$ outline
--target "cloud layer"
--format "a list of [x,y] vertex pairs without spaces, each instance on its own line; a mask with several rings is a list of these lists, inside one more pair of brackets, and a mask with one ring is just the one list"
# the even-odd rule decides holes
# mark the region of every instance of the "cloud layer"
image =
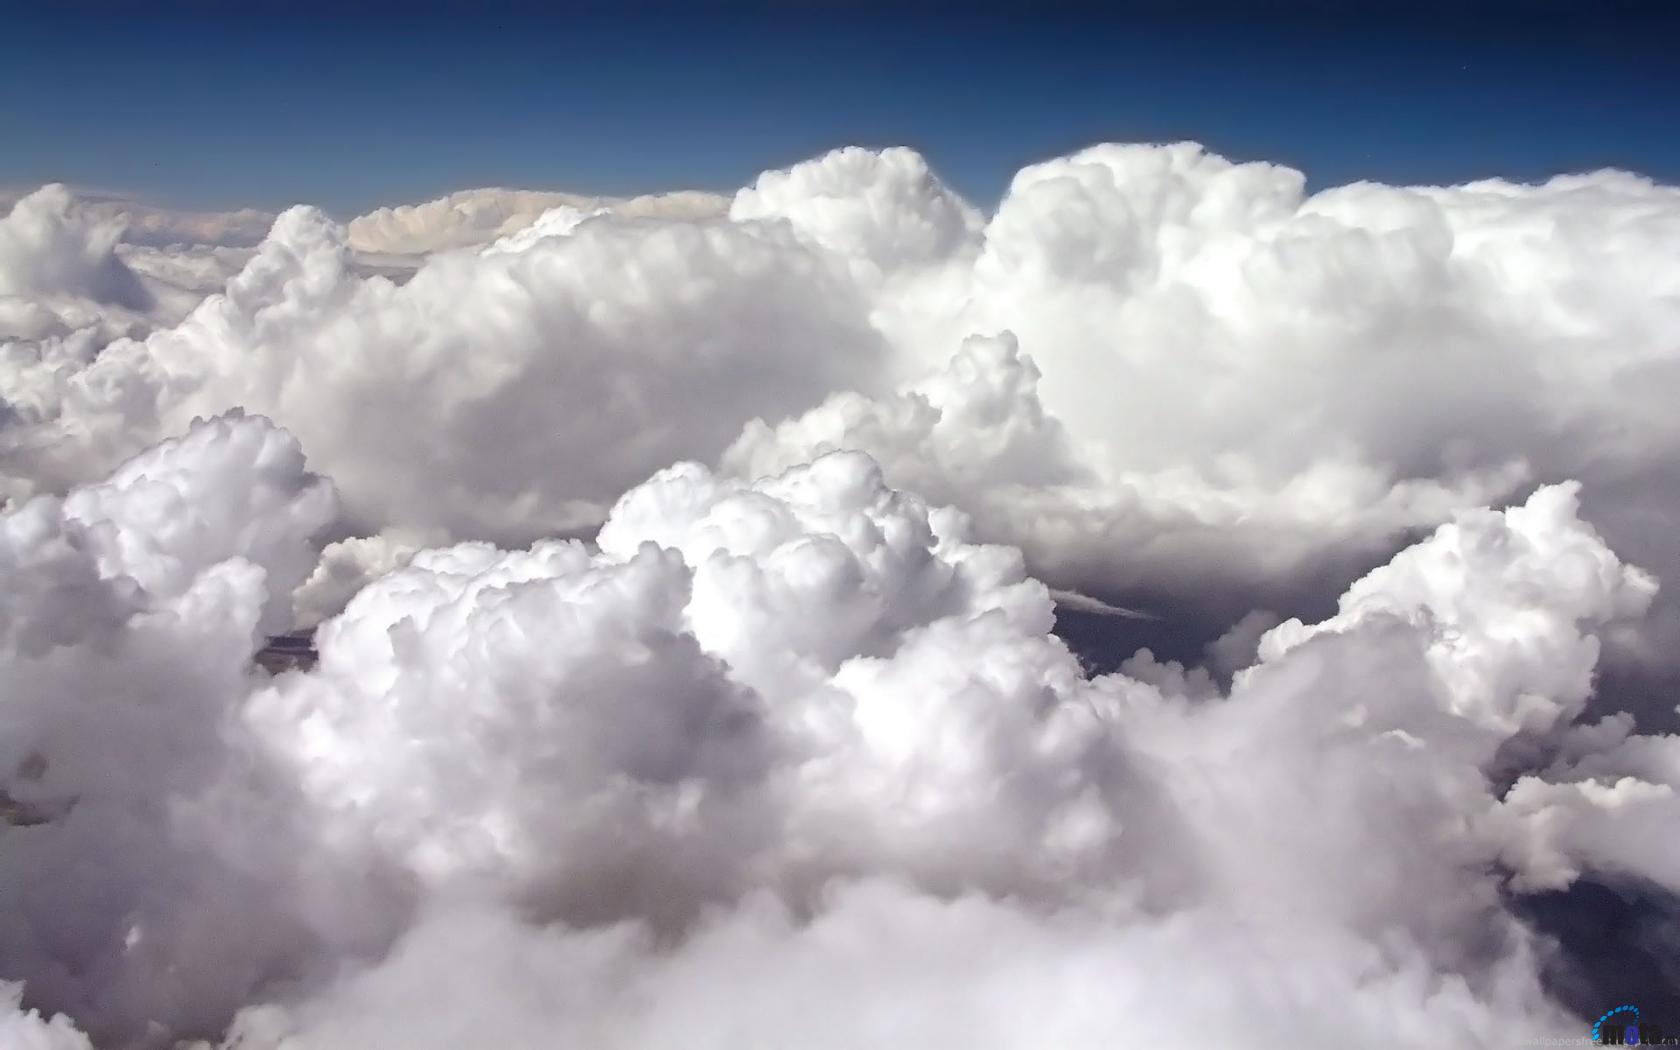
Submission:
[[[1680,272],[1668,247],[1680,233],[1680,191],[1619,172],[1446,188],[1353,185],[1305,195],[1300,173],[1269,164],[1233,164],[1192,146],[1102,146],[1024,169],[990,218],[960,200],[909,150],[843,150],[756,180],[717,218],[715,203],[679,195],[589,209],[549,195],[484,190],[361,217],[345,231],[313,211],[290,212],[234,282],[178,328],[96,349],[36,336],[8,350],[6,456],[18,487],[62,491],[201,416],[240,405],[282,421],[341,484],[360,530],[443,527],[458,537],[523,540],[596,521],[622,488],[678,457],[697,457],[750,475],[777,470],[832,448],[868,449],[893,481],[970,511],[985,537],[1022,545],[1037,570],[1068,586],[1165,601],[1191,566],[1239,606],[1262,592],[1285,602],[1325,574],[1344,581],[1458,510],[1523,496],[1535,483],[1579,479],[1592,514],[1617,544],[1662,574],[1680,565],[1667,520],[1679,439],[1668,410]],[[505,232],[502,242],[434,255],[402,289],[360,275],[353,246],[406,250],[472,244]],[[98,302],[98,274],[83,267],[80,293]]]
[[[339,224],[307,206],[286,210],[254,249],[125,245],[120,221],[49,186],[0,217],[0,677],[0,1036],[36,1048],[220,1046],[252,1050],[460,1046],[1109,1046],[1169,1038],[1190,1023],[1220,1045],[1496,1045],[1581,1032],[1563,953],[1522,902],[1583,883],[1680,894],[1680,743],[1603,686],[1611,662],[1664,661],[1675,627],[1680,436],[1671,421],[1680,301],[1680,192],[1621,172],[1444,188],[1355,185],[1306,195],[1300,173],[1178,146],[1101,146],[1024,169],[991,216],[966,203],[909,150],[842,150],[760,178],[729,201],[673,196],[642,204],[481,191]],[[1205,616],[1219,635],[1199,667],[1142,650],[1099,677],[1056,634],[1056,596],[1089,615]],[[250,659],[267,635],[314,624],[319,665],[270,677]],[[367,270],[368,250],[413,254],[401,283]]]
[[1091,679],[1054,635],[1051,596],[1011,549],[973,543],[966,517],[890,488],[867,456],[840,452],[751,485],[688,463],[664,470],[617,501],[595,546],[553,539],[516,551],[475,543],[421,551],[366,586],[318,632],[319,666],[269,679],[247,661],[308,571],[335,498],[289,436],[258,416],[203,422],[93,486],[29,502],[4,518],[6,715],[5,927],[0,964],[28,998],[0,1020],[43,1046],[81,1046],[60,1011],[104,1046],[164,1046],[195,1037],[250,1048],[599,1045],[662,1046],[684,1031],[703,1045],[1041,1045],[1095,1046],[1145,1038],[1190,1016],[1232,1046],[1319,1045],[1349,1024],[1392,1047],[1570,1034],[1576,1025],[1540,980],[1550,943],[1505,909],[1505,896],[1604,874],[1680,891],[1680,864],[1623,846],[1672,825],[1680,738],[1634,735],[1625,719],[1578,725],[1603,630],[1643,614],[1656,587],[1580,521],[1574,487],[1542,488],[1521,508],[1466,513],[1354,585],[1330,620],[1272,628],[1229,688],[1142,654],[1121,674]]

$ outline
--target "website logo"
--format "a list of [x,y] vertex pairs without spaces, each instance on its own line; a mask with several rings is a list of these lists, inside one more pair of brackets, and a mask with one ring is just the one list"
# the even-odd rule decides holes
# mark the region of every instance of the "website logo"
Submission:
[[1639,1008],[1631,1003],[1611,1008],[1597,1019],[1591,1028],[1591,1042],[1595,1045],[1673,1045],[1680,1043],[1680,1039],[1666,1038],[1660,1026],[1652,1022],[1643,1020]]

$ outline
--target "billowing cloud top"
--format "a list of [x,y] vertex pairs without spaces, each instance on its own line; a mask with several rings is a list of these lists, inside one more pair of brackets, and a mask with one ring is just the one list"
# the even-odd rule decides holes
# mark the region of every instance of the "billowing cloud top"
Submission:
[[[966,518],[890,488],[867,456],[840,452],[751,485],[687,463],[663,471],[619,500],[593,549],[573,539],[508,551],[477,542],[423,552],[370,584],[318,632],[319,666],[266,680],[245,665],[274,600],[302,581],[305,546],[331,514],[331,490],[303,469],[295,442],[260,417],[207,422],[125,466],[107,483],[31,502],[3,519],[9,610],[4,786],[14,825],[0,841],[8,914],[0,955],[34,1006],[66,1013],[104,1046],[152,1046],[229,1031],[237,1047],[544,1047],[559,1039],[609,1046],[785,1044],[858,1046],[890,1034],[924,1045],[1037,1046],[1049,1017],[1068,1046],[1139,1040],[1185,1010],[1252,1047],[1310,1041],[1327,999],[1378,1046],[1557,1035],[1575,1026],[1538,980],[1546,945],[1502,907],[1501,885],[1558,885],[1588,870],[1631,872],[1680,888],[1673,866],[1616,849],[1617,831],[1673,820],[1674,738],[1628,736],[1626,725],[1571,726],[1589,685],[1596,632],[1645,609],[1653,587],[1579,520],[1570,488],[1542,488],[1523,508],[1466,515],[1351,588],[1336,618],[1273,629],[1228,692],[1143,656],[1124,674],[1090,680],[1053,635],[1051,598],[1012,550],[973,543]],[[1518,742],[1560,755],[1500,797],[1488,777]],[[68,1022],[13,1008],[0,1021],[48,1046],[84,1046]]]
[[[1535,186],[1490,182],[1452,188],[1341,187],[1306,197],[1300,173],[1268,164],[1238,164],[1186,145],[1098,147],[1024,169],[990,219],[963,202],[910,150],[845,150],[757,179],[719,218],[715,201],[679,195],[594,208],[537,194],[485,190],[364,216],[344,231],[315,212],[289,213],[234,282],[177,328],[103,348],[55,337],[11,345],[4,385],[19,421],[1,438],[18,492],[95,479],[122,457],[204,415],[241,405],[283,421],[341,485],[359,529],[446,529],[459,536],[521,540],[596,521],[624,486],[682,455],[752,475],[799,463],[828,448],[867,449],[898,483],[968,510],[986,537],[1016,543],[1055,582],[1133,600],[1163,599],[1190,567],[1206,578],[1206,600],[1238,614],[1257,588],[1284,603],[1325,573],[1344,578],[1459,510],[1521,495],[1536,482],[1579,478],[1588,508],[1613,540],[1662,573],[1680,554],[1662,520],[1680,443],[1666,386],[1680,274],[1669,246],[1680,232],[1680,191],[1618,172],[1566,177]],[[471,243],[520,227],[484,250],[439,253],[399,289],[362,276],[350,252],[357,244],[403,250]],[[95,303],[100,282],[91,270],[76,280]]]
[[90,351],[120,334],[143,334],[157,324],[175,324],[205,295],[222,289],[248,256],[239,246],[260,242],[274,217],[255,211],[221,214],[190,214],[154,209],[119,200],[77,198],[64,186],[54,184],[15,198],[0,194],[0,298],[0,339],[36,339],[70,335]]
[[[78,210],[120,228],[123,242],[133,245],[156,247],[216,246],[233,248],[254,246],[265,236],[275,217],[273,213],[247,208],[228,211],[189,211],[158,206],[121,196],[75,191]],[[0,210],[9,210],[31,194],[0,191]]]

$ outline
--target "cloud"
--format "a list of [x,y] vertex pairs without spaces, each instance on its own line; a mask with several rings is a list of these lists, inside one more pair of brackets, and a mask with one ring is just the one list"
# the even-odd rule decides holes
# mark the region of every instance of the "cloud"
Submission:
[[1119,617],[1133,619],[1155,619],[1154,615],[1145,611],[1124,608],[1072,591],[1056,589],[1049,592],[1059,608],[1065,607],[1105,617]]
[[0,295],[84,295],[96,301],[138,310],[145,308],[144,292],[113,252],[121,231],[117,224],[88,219],[73,213],[73,199],[63,186],[49,185],[19,200],[12,208],[0,230]]
[[341,937],[360,920],[333,915],[331,899],[309,899],[311,871],[330,881],[330,851],[301,825],[284,780],[273,780],[259,748],[231,722],[252,677],[250,656],[258,640],[289,614],[289,597],[316,559],[315,536],[334,515],[331,486],[305,469],[295,441],[262,419],[231,417],[207,423],[142,455],[99,484],[25,503],[0,519],[0,570],[7,581],[0,607],[0,662],[7,685],[0,736],[0,789],[32,818],[0,830],[1,973],[26,982],[29,1000],[70,1016],[102,1045],[145,1045],[152,1029],[210,1035],[259,983],[291,971],[307,956],[303,947]]
[[129,317],[144,314],[151,306],[151,298],[141,281],[117,256],[115,250],[121,231],[120,223],[88,217],[73,207],[73,199],[65,188],[53,184],[20,199],[0,221],[0,334],[36,338],[58,330],[97,321],[102,307]]
[[738,221],[782,220],[830,251],[847,258],[870,263],[884,271],[899,271],[920,263],[941,262],[973,242],[984,226],[982,216],[941,182],[918,153],[901,147],[876,152],[851,146],[783,171],[767,171],[735,196],[728,213]]
[[[1103,146],[1025,169],[989,217],[961,200],[910,150],[845,150],[758,179],[718,212],[641,214],[487,194],[391,214],[371,227],[423,249],[403,284],[368,272],[349,231],[310,207],[286,211],[255,250],[124,246],[118,226],[49,187],[0,220],[5,307],[26,320],[0,349],[0,575],[0,911],[0,979],[24,985],[0,1016],[23,1039],[129,1048],[224,1038],[246,1050],[449,1045],[667,1045],[681,1031],[733,1044],[916,1042],[989,1046],[1141,1042],[1192,1019],[1223,1044],[1469,1044],[1580,1034],[1554,943],[1523,902],[1591,882],[1673,899],[1680,744],[1606,690],[1611,660],[1664,659],[1676,628],[1673,398],[1678,191],[1620,172],[1446,188],[1357,185],[1307,195],[1300,173],[1178,146]],[[1098,677],[1055,634],[1058,599],[1085,613],[1131,608],[1211,624],[1201,662],[1140,652]],[[269,677],[250,662],[264,635],[317,622],[318,666]]]
[[22,1050],[94,1050],[86,1036],[79,1032],[67,1017],[57,1015],[47,1018],[32,1010],[21,1010],[18,1005],[22,994],[22,987],[14,983],[0,984],[0,1039],[4,1039],[4,1045]]
[[[1335,941],[1303,945],[1257,986],[1230,986],[1226,968],[1195,969],[1188,961],[1223,956],[1264,967],[1264,953],[1236,926],[1200,916],[1118,931],[1083,913],[1036,914],[980,897],[941,902],[890,884],[866,883],[838,891],[815,921],[803,922],[772,902],[756,901],[711,923],[675,952],[658,952],[632,930],[535,932],[504,913],[454,913],[431,919],[402,943],[385,964],[293,1012],[252,1012],[240,1020],[247,1045],[321,1049],[445,1048],[485,1040],[520,1050],[564,1043],[620,1048],[684,1045],[707,1048],[791,1045],[838,1049],[875,1045],[1092,1048],[1150,1042],[1187,1029],[1231,1046],[1331,1046],[1346,1031],[1358,1031],[1367,1045],[1398,1048],[1433,1042],[1469,1045],[1480,1038],[1539,1038],[1574,1027],[1552,1027],[1556,1015],[1524,1016],[1519,980],[1474,994],[1462,984],[1439,983],[1419,961],[1363,973],[1348,967],[1361,956]],[[470,956],[499,994],[492,998],[458,978],[461,958]]]
[[632,218],[703,220],[719,217],[728,208],[727,198],[694,190],[627,198],[597,197],[561,192],[484,188],[460,191],[430,202],[381,208],[355,218],[347,224],[346,243],[357,252],[385,255],[422,255],[443,250],[481,246],[520,231],[555,209],[569,209],[584,214],[606,213]]
[[[520,191],[476,191],[358,218],[345,230],[308,211],[286,217],[229,288],[176,328],[108,346],[15,344],[2,380],[18,415],[3,437],[15,489],[61,491],[201,416],[240,406],[278,418],[341,484],[357,530],[417,529],[512,542],[595,524],[624,487],[678,457],[699,458],[753,476],[841,447],[869,450],[896,483],[969,511],[981,536],[1022,546],[1034,568],[1059,585],[1127,605],[1193,605],[1182,613],[1228,623],[1256,605],[1296,609],[1330,600],[1345,582],[1461,509],[1520,499],[1537,484],[1578,478],[1587,512],[1619,547],[1663,577],[1680,567],[1668,520],[1679,436],[1668,411],[1677,273],[1666,248],[1680,227],[1680,192],[1622,172],[1596,172],[1526,186],[1496,181],[1444,188],[1357,184],[1306,195],[1302,174],[1269,163],[1234,164],[1192,145],[1101,146],[1025,168],[990,217],[961,200],[911,150],[843,150],[757,179],[728,204],[692,195],[591,202]],[[423,253],[408,285],[365,276],[356,246]],[[1680,616],[1664,606],[1644,639],[1615,643],[1658,659]],[[1201,584],[1189,599],[1177,582],[1194,571]]]
[[239,405],[283,421],[341,487],[349,515],[363,527],[447,528],[456,535],[521,538],[597,524],[615,496],[649,471],[684,455],[717,456],[749,418],[773,405],[798,412],[837,386],[865,381],[883,351],[846,282],[782,229],[721,223],[627,223],[597,219],[519,250],[437,255],[402,286],[353,273],[342,230],[311,208],[288,211],[245,269],[176,328],[110,344],[84,365],[58,361],[48,348],[13,373],[29,391],[24,425],[9,427],[7,457],[15,473],[53,486],[97,476],[115,458],[184,427],[191,419]]
[[[841,393],[803,417],[754,424],[725,459],[735,470],[769,472],[828,448],[866,448],[884,464],[891,480],[969,509],[984,536],[1022,545],[1034,567],[1058,583],[1145,604],[1183,601],[1185,576],[1196,574],[1198,599],[1237,615],[1257,603],[1301,604],[1311,580],[1345,580],[1459,509],[1521,497],[1538,482],[1580,478],[1588,511],[1615,543],[1666,577],[1680,567],[1670,529],[1678,442],[1666,404],[1679,274],[1664,247],[1680,230],[1680,191],[1622,172],[1600,172],[1523,185],[1492,181],[1448,188],[1361,184],[1305,195],[1301,174],[1271,164],[1233,164],[1191,145],[1101,146],[1024,169],[983,228],[934,220],[952,212],[937,196],[892,198],[948,234],[938,248],[882,249],[865,212],[850,218],[851,241],[801,214],[801,206],[834,224],[846,213],[827,200],[867,201],[895,183],[837,154],[796,168],[776,185],[819,184],[780,208],[797,231],[869,271],[891,272],[871,320],[891,338],[902,380],[889,397]],[[990,364],[975,366],[975,337],[1003,339]],[[1037,435],[1038,445],[992,446],[1004,435]],[[1020,458],[1027,449],[1042,473],[1023,477]]]
[[[129,245],[159,248],[200,245],[233,248],[250,247],[260,242],[268,231],[275,217],[273,213],[247,208],[228,211],[193,211],[167,208],[140,201],[125,195],[78,187],[69,190],[82,210],[100,220],[121,227],[121,242]],[[0,208],[10,208],[32,194],[0,191]]]
[[[58,353],[83,364],[105,344],[121,336],[142,336],[155,328],[177,323],[207,295],[220,289],[244,265],[249,253],[238,248],[207,244],[146,244],[135,223],[154,233],[167,229],[167,213],[150,211],[128,202],[80,198],[61,185],[52,185],[12,200],[0,199],[9,212],[0,219],[0,341],[0,353],[20,359]],[[215,234],[210,217],[201,216],[181,229],[183,233]],[[251,240],[259,240],[267,221]]]
[[125,226],[124,241],[130,244],[163,248],[172,246],[199,245],[229,248],[248,248],[260,243],[272,225],[275,215],[270,212],[249,208],[223,212],[198,212],[176,211],[119,201],[105,206],[123,219]]
[[1680,868],[1592,831],[1591,806],[1625,829],[1664,827],[1679,767],[1673,739],[1580,722],[1602,636],[1647,609],[1655,586],[1580,519],[1575,486],[1544,487],[1518,508],[1468,511],[1353,585],[1328,620],[1245,625],[1222,658],[1256,655],[1226,686],[1154,670],[1092,678],[1053,633],[1054,600],[1013,549],[974,542],[968,517],[893,488],[867,455],[840,451],[752,483],[687,462],[663,470],[617,499],[594,545],[554,538],[509,551],[479,541],[416,551],[404,536],[337,548],[352,566],[385,568],[316,632],[319,665],[269,678],[250,665],[252,648],[299,601],[335,511],[332,487],[305,467],[298,442],[261,417],[203,421],[92,486],[26,503],[0,518],[5,593],[0,788],[41,818],[0,830],[0,970],[25,996],[0,1022],[77,1046],[60,1012],[105,1047],[222,1038],[247,1050],[398,1046],[665,1045],[681,1031],[717,1045],[856,1045],[891,1037],[929,1044],[1098,1046],[1196,1022],[1229,1046],[1326,1045],[1353,1028],[1393,1047],[1574,1034],[1541,975],[1554,947],[1509,908],[1507,898],[1591,874],[1628,872],[1680,893]]
[[339,614],[354,595],[370,582],[408,564],[417,553],[428,546],[422,534],[396,531],[365,537],[351,537],[328,544],[311,574],[293,593],[294,622],[304,627],[312,627]]

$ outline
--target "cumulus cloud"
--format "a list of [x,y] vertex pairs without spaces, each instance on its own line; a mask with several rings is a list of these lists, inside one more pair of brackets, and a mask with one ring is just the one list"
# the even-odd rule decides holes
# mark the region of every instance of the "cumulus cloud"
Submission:
[[[976,514],[986,534],[1024,544],[1036,566],[1063,581],[1138,593],[1167,588],[1185,572],[1271,584],[1307,577],[1333,550],[1373,558],[1397,537],[1443,520],[1455,510],[1519,495],[1536,480],[1584,479],[1588,503],[1616,540],[1664,570],[1680,556],[1655,521],[1676,461],[1671,422],[1646,395],[1673,352],[1675,266],[1665,246],[1680,228],[1680,193],[1621,172],[1565,177],[1532,187],[1493,181],[1454,188],[1340,187],[1307,197],[1299,173],[1267,164],[1233,164],[1189,146],[1103,146],[1024,169],[986,226],[944,248],[945,263],[917,267],[922,295],[878,299],[877,323],[929,361],[926,375],[887,400],[841,396],[798,421],[768,419],[736,449],[741,469],[770,469],[824,447],[867,447],[906,486],[935,487]],[[934,422],[965,404],[985,406],[1002,428],[1030,429],[1046,416],[1068,435],[1088,479],[1068,485],[1064,469],[1016,492],[1009,459],[995,464],[970,426]],[[1026,370],[1007,396],[966,372],[964,336],[1010,332]],[[872,247],[831,236],[790,203],[781,210],[806,235],[853,259],[874,260]],[[806,164],[831,183],[855,168],[842,154]],[[923,460],[930,443],[942,459],[966,465],[968,484]],[[1043,453],[1053,468],[1069,456]]]
[[[1358,1031],[1367,1045],[1398,1048],[1430,1043],[1471,1045],[1480,1038],[1538,1038],[1563,1030],[1553,1013],[1524,1017],[1521,977],[1476,992],[1451,982],[1431,987],[1435,979],[1418,961],[1353,970],[1362,953],[1337,941],[1303,944],[1259,986],[1230,986],[1228,970],[1197,969],[1187,963],[1221,955],[1263,967],[1267,957],[1239,927],[1200,916],[1118,930],[1085,913],[1036,914],[980,897],[941,901],[890,884],[864,883],[837,891],[817,918],[804,922],[769,900],[758,900],[707,925],[675,952],[658,952],[631,930],[584,933],[530,930],[504,914],[451,914],[432,919],[403,942],[385,964],[293,1012],[254,1012],[241,1018],[242,1045],[330,1049],[443,1048],[481,1040],[520,1050],[575,1043],[616,1049],[681,1045],[712,1048],[796,1045],[835,1050],[873,1045],[1088,1048],[1149,1042],[1189,1029],[1230,1046],[1333,1046],[1342,1032]],[[479,962],[500,994],[492,1000],[455,978],[463,956]]]
[[[1626,851],[1575,814],[1594,806],[1660,827],[1680,769],[1671,739],[1578,722],[1602,632],[1645,611],[1654,587],[1581,520],[1573,487],[1545,487],[1519,508],[1467,512],[1355,584],[1329,620],[1279,623],[1253,644],[1255,659],[1225,687],[1158,672],[1090,677],[1053,633],[1053,599],[1013,549],[974,542],[968,517],[891,488],[868,456],[842,451],[753,483],[680,463],[619,498],[594,544],[550,539],[516,551],[476,542],[409,552],[396,537],[343,557],[362,566],[397,560],[317,630],[318,666],[266,678],[249,655],[309,572],[334,511],[332,488],[305,467],[296,441],[261,418],[233,416],[199,424],[90,487],[31,501],[4,517],[6,693],[0,758],[11,815],[0,839],[9,924],[0,932],[0,973],[24,989],[0,1021],[43,1045],[132,1047],[196,1038],[252,1048],[602,1045],[665,1046],[681,1032],[705,1046],[869,1043],[1110,1046],[1196,1020],[1228,1046],[1325,1045],[1354,1026],[1376,1045],[1463,1044],[1575,1032],[1540,976],[1553,946],[1507,909],[1506,895],[1631,867]],[[1631,871],[1680,892],[1680,867],[1649,853]]]
[[[16,359],[39,353],[38,344],[72,344],[71,358],[84,362],[104,344],[122,335],[142,335],[160,325],[174,324],[209,293],[219,291],[249,256],[243,249],[210,243],[146,243],[135,223],[155,233],[165,229],[165,214],[131,207],[127,203],[79,198],[59,184],[0,203],[8,211],[0,220],[0,341],[0,354]],[[210,216],[177,231],[187,235],[218,236]],[[253,241],[267,229],[267,220],[253,212],[250,222],[264,222]]]
[[0,1036],[4,1041],[4,1045],[22,1050],[92,1050],[92,1046],[85,1035],[78,1031],[67,1017],[58,1014],[47,1019],[34,1010],[23,1010],[19,1008],[22,992],[21,986],[14,983],[0,984]]
[[[280,419],[342,486],[359,531],[444,528],[457,537],[524,541],[559,529],[593,527],[622,488],[678,457],[698,457],[753,477],[844,447],[870,451],[896,483],[966,509],[984,537],[1018,545],[1052,582],[1130,606],[1179,603],[1185,573],[1201,577],[1196,600],[1230,622],[1257,604],[1288,608],[1330,599],[1347,580],[1462,509],[1520,499],[1537,484],[1578,478],[1588,512],[1617,545],[1664,577],[1680,566],[1668,519],[1679,435],[1667,409],[1679,274],[1666,247],[1680,230],[1680,192],[1622,172],[1595,172],[1528,186],[1495,181],[1445,188],[1357,184],[1306,195],[1301,173],[1266,163],[1234,164],[1192,145],[1099,147],[1025,168],[989,217],[953,194],[912,150],[843,150],[759,178],[728,203],[694,194],[614,201],[483,190],[364,216],[343,230],[314,212],[291,212],[233,283],[177,328],[109,346],[14,345],[4,381],[17,418],[3,437],[16,489],[62,491],[200,416],[240,405]],[[365,276],[357,248],[422,253],[410,287]],[[1653,639],[1680,628],[1680,616],[1663,608]]]
[[38,337],[98,320],[102,307],[131,318],[148,310],[152,300],[136,275],[115,255],[121,224],[80,213],[66,187],[52,184],[20,199],[0,221],[0,336]]
[[[352,597],[373,580],[408,564],[417,553],[428,546],[423,534],[396,530],[365,537],[349,537],[326,545],[311,575],[293,593],[294,623],[306,627],[311,627],[341,613]],[[439,542],[447,538],[434,536]]]
[[685,455],[717,456],[746,421],[772,404],[797,412],[839,385],[866,381],[883,350],[850,286],[820,257],[779,227],[705,223],[626,224],[598,218],[517,251],[438,254],[402,286],[353,273],[342,229],[311,208],[288,211],[246,268],[177,327],[106,345],[90,362],[67,365],[55,348],[17,354],[12,410],[29,425],[8,427],[6,456],[16,474],[55,486],[98,475],[112,459],[183,428],[192,418],[239,405],[283,421],[342,488],[348,513],[363,527],[449,528],[455,535],[522,538],[596,525],[613,498],[653,468]]
[[[72,191],[81,208],[94,217],[121,227],[121,239],[124,244],[159,248],[198,245],[234,248],[255,246],[265,236],[275,217],[273,213],[247,208],[225,211],[196,211],[166,208],[123,196],[77,188]],[[31,194],[0,191],[0,208],[10,208]]]
[[229,724],[251,677],[250,655],[265,633],[286,620],[290,595],[315,561],[314,537],[334,515],[332,489],[306,469],[295,441],[259,418],[230,417],[199,426],[128,463],[105,482],[57,497],[40,497],[6,514],[0,527],[0,570],[4,575],[0,661],[7,686],[0,725],[0,790],[13,805],[0,832],[0,900],[9,919],[0,928],[0,973],[26,981],[29,999],[70,1015],[93,1036],[120,1045],[158,1043],[153,1030],[213,1033],[226,1012],[301,957],[299,946],[332,935],[329,900],[301,901],[307,866],[326,864],[294,825],[285,782],[270,778],[259,750]]

